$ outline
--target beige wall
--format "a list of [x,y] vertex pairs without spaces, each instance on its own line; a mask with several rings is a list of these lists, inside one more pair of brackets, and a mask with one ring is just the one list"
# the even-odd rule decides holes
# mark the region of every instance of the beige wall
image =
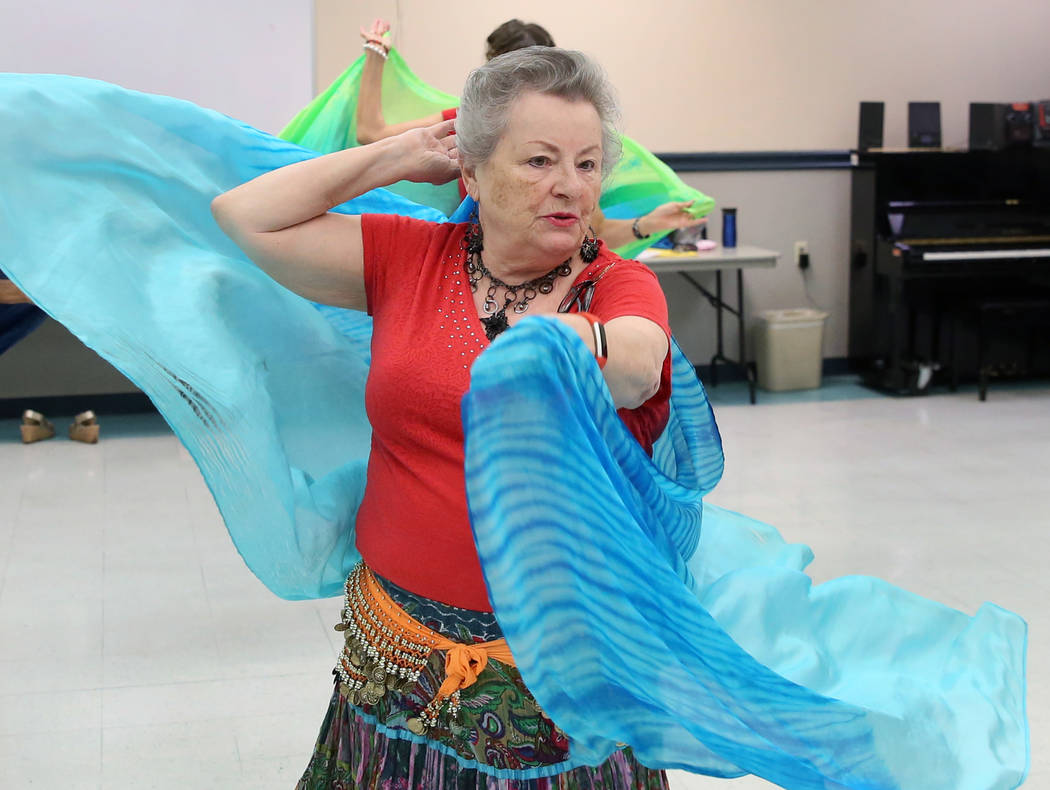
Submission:
[[1010,101],[1050,97],[1050,2],[1040,0],[880,0],[648,0],[532,0],[528,2],[460,0],[315,0],[317,91],[324,87],[360,54],[359,27],[378,15],[394,23],[394,42],[419,77],[457,96],[467,71],[482,61],[485,37],[498,24],[514,16],[544,25],[560,45],[589,52],[605,66],[621,95],[626,133],[656,152],[845,149],[856,145],[858,101],[886,101],[886,146],[905,145],[907,101],[941,101],[945,145],[965,144],[970,101]]
[[136,0],[54,0],[32,5],[0,0],[0,71],[67,74],[112,82],[127,88],[181,98],[234,117],[266,131],[278,132],[312,95],[313,0],[180,0],[176,3]]

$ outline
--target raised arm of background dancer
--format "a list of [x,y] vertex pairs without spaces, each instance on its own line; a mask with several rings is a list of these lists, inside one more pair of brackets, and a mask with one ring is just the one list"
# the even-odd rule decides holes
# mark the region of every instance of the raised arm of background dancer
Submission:
[[217,223],[257,265],[285,287],[310,300],[356,309],[366,309],[363,273],[363,249],[360,217],[329,212],[332,208],[367,191],[403,180],[444,184],[459,175],[458,154],[452,132],[455,121],[447,121],[425,129],[417,129],[367,146],[355,147],[291,165],[266,173],[215,198],[211,205]]
[[[664,203],[638,219],[639,232],[644,236],[664,230],[673,230],[695,226],[706,222],[706,217],[695,218],[687,211],[694,201]],[[635,240],[632,219],[612,219],[596,215],[592,222],[596,235],[603,240],[609,249],[616,249]]]
[[16,286],[8,280],[0,278],[0,304],[8,304],[31,303],[31,300]]
[[[411,129],[428,127],[442,121],[442,116],[440,112],[409,121],[391,125],[386,123],[382,108],[382,83],[385,58],[374,50],[365,48],[365,59],[358,96],[356,119],[356,134],[359,144],[367,144],[390,137]],[[370,28],[361,28],[361,34],[365,41],[377,44],[385,49],[389,46],[383,38],[390,28],[389,23],[377,18]]]

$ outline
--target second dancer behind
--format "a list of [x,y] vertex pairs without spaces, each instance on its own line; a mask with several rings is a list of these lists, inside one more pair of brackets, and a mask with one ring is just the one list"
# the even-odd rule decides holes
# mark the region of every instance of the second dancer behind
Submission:
[[[382,91],[384,70],[389,49],[389,22],[376,18],[370,27],[362,27],[360,33],[364,40],[365,58],[356,110],[356,132],[359,143],[368,144],[416,128],[425,127],[456,117],[457,109],[453,108],[397,123],[387,123],[383,110]],[[590,222],[596,233],[610,249],[617,249],[637,239],[644,239],[662,231],[690,228],[705,223],[707,218],[694,216],[690,211],[693,201],[668,201],[633,219],[609,219],[597,205]],[[511,19],[495,28],[486,39],[486,60],[527,47],[554,47],[555,43],[548,31],[538,24]],[[461,181],[461,197],[466,192]]]

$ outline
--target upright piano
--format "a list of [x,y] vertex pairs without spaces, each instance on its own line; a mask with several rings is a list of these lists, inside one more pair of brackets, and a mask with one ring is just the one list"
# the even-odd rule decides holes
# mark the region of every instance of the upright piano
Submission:
[[[895,152],[860,152],[853,155],[852,178],[849,349],[850,361],[870,386],[902,393],[920,391],[937,371],[947,371],[961,322],[965,334],[966,307],[984,299],[1019,299],[1044,292],[1050,299],[1050,148],[1019,147],[995,151],[910,150]],[[954,365],[973,368],[973,354],[964,351]],[[975,369],[963,370],[964,377],[977,374]]]

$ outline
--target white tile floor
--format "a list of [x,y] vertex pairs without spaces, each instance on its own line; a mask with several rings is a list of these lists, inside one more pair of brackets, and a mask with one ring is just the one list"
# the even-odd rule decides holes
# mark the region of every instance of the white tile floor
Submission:
[[[104,418],[102,443],[86,447],[61,438],[30,446],[20,445],[14,421],[0,424],[0,788],[158,788],[289,789],[303,768],[326,704],[338,636],[333,630],[338,601],[286,603],[269,594],[243,566],[188,455],[157,418]],[[817,553],[812,572],[817,581],[848,573],[874,574],[970,612],[988,598],[1030,620],[1029,695],[1033,758],[1028,788],[1050,787],[1050,580],[1045,570],[1050,544],[1050,389],[996,390],[985,404],[971,395],[718,407],[727,456],[726,476],[711,501],[777,524],[789,539],[808,542]],[[672,788],[772,788],[752,777],[727,783],[675,773]]]

